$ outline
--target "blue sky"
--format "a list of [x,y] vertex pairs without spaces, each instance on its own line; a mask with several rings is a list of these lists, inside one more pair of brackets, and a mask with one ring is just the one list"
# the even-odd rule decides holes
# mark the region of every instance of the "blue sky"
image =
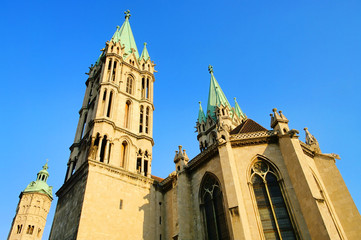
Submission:
[[[300,138],[304,140],[303,128],[308,127],[311,133],[317,138],[324,153],[337,153],[342,157],[336,163],[357,206],[361,208],[361,194],[358,175],[361,170],[361,164],[358,158],[359,146],[357,130],[360,125],[361,79],[361,1],[355,1],[170,1],[58,1],[19,1],[2,3],[0,22],[2,54],[0,65],[2,78],[0,92],[2,136],[0,142],[2,148],[1,181],[4,185],[0,209],[0,239],[6,239],[21,191],[34,179],[48,157],[50,177],[48,181],[55,193],[63,183],[70,146],[73,140],[84,93],[88,67],[95,62],[106,41],[110,39],[117,26],[123,23],[125,9],[131,9],[130,21],[138,48],[146,41],[151,58],[157,65],[155,88],[154,139],[152,174],[165,178],[174,168],[173,157],[178,145],[183,145],[191,159],[199,153],[194,126],[198,111],[198,101],[202,101],[204,110],[206,106],[210,76],[207,70],[208,64],[213,64],[215,76],[232,105],[234,96],[247,116],[270,129],[270,114],[273,107],[280,109],[290,121],[290,127],[301,131]],[[47,239],[56,205],[56,197],[53,201],[43,239]]]

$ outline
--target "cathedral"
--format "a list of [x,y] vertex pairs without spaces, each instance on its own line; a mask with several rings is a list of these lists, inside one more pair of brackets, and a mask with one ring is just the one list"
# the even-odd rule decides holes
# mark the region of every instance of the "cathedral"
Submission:
[[[299,139],[299,130],[289,128],[287,114],[274,108],[270,116],[270,128],[264,127],[246,116],[235,99],[233,107],[222,90],[212,66],[208,67],[210,79],[207,107],[205,112],[200,102],[196,127],[200,153],[191,160],[181,145],[174,156],[175,171],[164,179],[152,175],[153,117],[153,92],[155,81],[155,64],[151,59],[146,46],[139,53],[130,25],[130,14],[127,10],[123,25],[117,28],[113,36],[106,44],[99,57],[89,70],[84,99],[79,112],[80,116],[66,171],[64,184],[56,193],[58,200],[49,239],[54,240],[117,240],[191,240],[206,239],[210,240],[291,239],[358,239],[361,234],[361,217],[335,163],[339,156],[322,152],[316,139],[305,127],[306,138],[304,142]],[[18,235],[17,225],[13,225],[9,239],[37,239],[30,234]],[[49,208],[52,197],[51,192],[41,193],[49,199]],[[40,175],[39,181],[47,181]]]

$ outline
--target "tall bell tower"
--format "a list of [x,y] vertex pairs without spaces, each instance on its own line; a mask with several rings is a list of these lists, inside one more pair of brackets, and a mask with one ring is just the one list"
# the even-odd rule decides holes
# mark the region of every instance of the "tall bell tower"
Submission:
[[[82,106],[79,112],[80,116],[74,141],[70,148],[71,152],[64,184],[56,194],[59,198],[51,232],[50,239],[114,239],[108,234],[125,229],[133,228],[138,231],[122,239],[140,239],[138,235],[143,233],[143,226],[144,218],[149,214],[148,209],[149,201],[146,197],[152,189],[151,169],[153,138],[153,104],[154,64],[151,60],[145,43],[140,55],[129,23],[130,15],[129,9],[125,14],[125,20],[122,26],[117,28],[113,36],[105,45],[97,61],[89,69],[85,95]],[[135,223],[129,225],[129,221]]]

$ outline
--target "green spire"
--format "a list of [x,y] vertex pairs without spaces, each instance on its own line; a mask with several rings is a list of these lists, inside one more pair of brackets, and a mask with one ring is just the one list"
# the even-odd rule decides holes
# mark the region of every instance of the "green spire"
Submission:
[[211,78],[209,92],[207,110],[207,115],[209,114],[215,121],[216,119],[216,112],[215,114],[216,107],[219,107],[222,103],[222,105],[227,106],[231,109],[231,107],[227,99],[220,86],[215,78],[213,74],[213,68],[210,64],[208,68],[210,75],[211,73]]
[[246,116],[241,109],[236,100],[236,98],[234,98],[235,104],[235,112],[237,116],[242,118],[246,118]]
[[32,192],[37,192],[47,194],[51,199],[53,198],[52,193],[52,187],[51,187],[47,184],[47,180],[49,176],[49,174],[47,170],[48,168],[48,159],[46,163],[43,167],[42,170],[41,170],[38,172],[36,181],[32,181],[26,188],[23,192],[23,193]]
[[121,27],[117,26],[117,30],[116,31],[111,39],[111,41],[115,42],[120,42],[125,48],[125,52],[127,55],[122,56],[125,57],[131,54],[131,48],[135,49],[135,55],[138,60],[139,56],[138,50],[137,48],[132,31],[130,26],[129,19],[131,15],[129,10],[128,10],[124,12],[125,14],[125,20],[122,26]]
[[199,108],[198,119],[198,123],[206,122],[206,118],[201,105],[201,102],[199,102]]
[[143,60],[147,61],[150,57],[146,46],[148,44],[145,42],[144,41],[144,46],[141,56],[139,60],[145,59]]

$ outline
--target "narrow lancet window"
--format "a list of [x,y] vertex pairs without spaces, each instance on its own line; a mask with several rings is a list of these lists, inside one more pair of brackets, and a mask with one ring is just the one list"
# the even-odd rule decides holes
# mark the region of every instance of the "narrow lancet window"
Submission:
[[277,177],[275,169],[265,161],[259,159],[252,168],[252,175],[251,179],[258,209],[259,214],[263,229],[263,232],[265,239],[296,239],[295,233],[284,199]]
[[145,127],[145,133],[147,133],[148,135],[149,130],[148,132],[149,126],[149,107],[147,107],[146,112]]
[[121,166],[124,167],[127,157],[127,147],[128,145],[126,141],[123,141],[122,145],[121,146]]
[[144,108],[143,106],[140,106],[140,116],[139,129],[139,133],[142,133],[143,131],[143,122]]
[[124,127],[128,128],[129,126],[129,118],[130,108],[130,104],[131,104],[129,100],[126,102],[125,109],[124,115],[125,113],[124,120]]
[[110,117],[111,108],[112,102],[112,100],[113,92],[110,92],[108,104],[108,107],[106,116],[109,117]]
[[146,99],[149,99],[149,78],[147,78],[146,87],[146,92],[145,90],[146,94]]
[[146,98],[145,97],[145,79],[143,76],[142,81],[142,89],[141,93],[142,95],[142,99]]
[[114,63],[112,75],[112,81],[115,81],[116,75],[116,73],[117,61],[114,61]]
[[105,149],[107,142],[107,137],[106,134],[102,140],[101,144],[100,157],[100,162],[104,162],[105,153]]
[[126,86],[126,92],[130,94],[132,94],[133,79],[132,77],[128,76]]

